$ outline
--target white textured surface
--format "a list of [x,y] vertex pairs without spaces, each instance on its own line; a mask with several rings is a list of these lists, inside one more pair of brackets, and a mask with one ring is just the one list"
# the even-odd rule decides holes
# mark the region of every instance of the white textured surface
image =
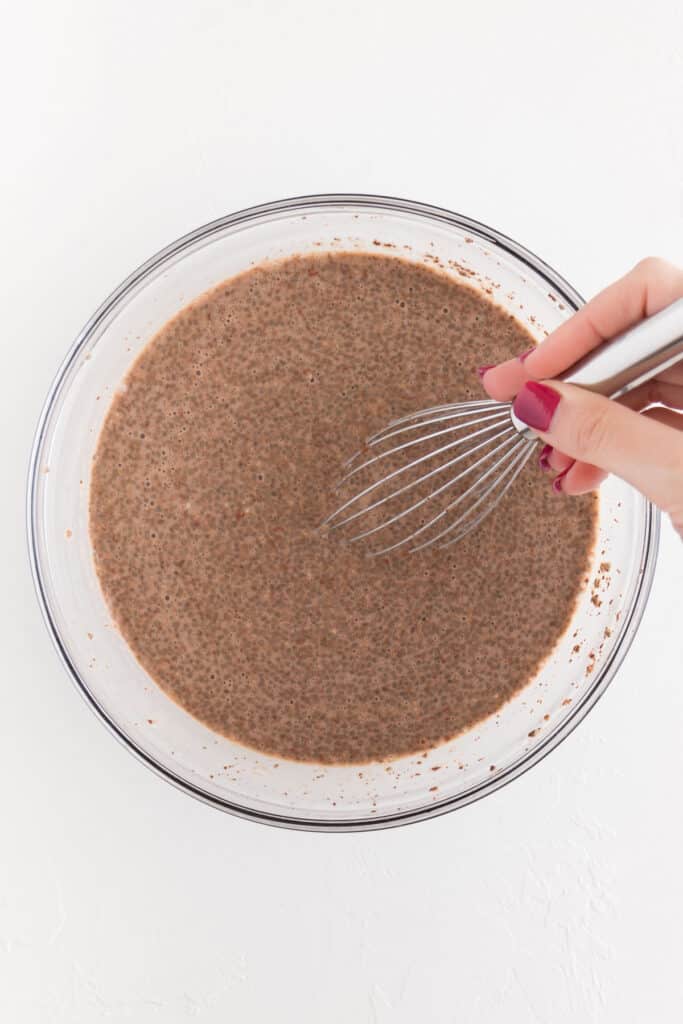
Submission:
[[540,0],[498,3],[218,0],[140,2],[28,1],[4,8],[0,73],[3,111],[2,224],[3,396],[0,417],[5,486],[0,512],[0,615],[3,657],[0,740],[0,1019],[15,1024],[296,1021],[305,1024],[459,1022],[669,1022],[680,1018],[683,891],[680,780],[683,775],[682,604],[683,548],[667,527],[652,600],[631,653],[611,689],[581,728],[541,765],[502,792],[462,812],[406,829],[360,836],[327,837],[268,830],[208,810],[154,778],[115,743],[82,703],[56,660],[34,602],[24,554],[22,496],[30,436],[50,379],[73,336],[95,306],[130,269],[169,240],[214,216],[260,201],[313,191],[377,191],[443,204],[493,224],[535,249],[588,295],[648,252],[683,262],[683,14],[675,0],[575,3],[562,14]]

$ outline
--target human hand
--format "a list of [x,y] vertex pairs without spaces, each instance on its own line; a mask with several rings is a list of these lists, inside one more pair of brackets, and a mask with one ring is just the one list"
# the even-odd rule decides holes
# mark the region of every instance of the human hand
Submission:
[[[649,258],[639,263],[631,272],[602,291],[528,354],[479,371],[486,391],[494,400],[512,401],[516,415],[535,430],[544,442],[539,458],[541,469],[554,472],[553,488],[560,493],[579,494],[596,488],[610,471],[629,482],[670,516],[676,530],[683,535],[683,361],[615,401],[580,388],[551,380],[590,351],[683,296],[683,271],[661,259]],[[550,384],[535,384],[550,379]]]

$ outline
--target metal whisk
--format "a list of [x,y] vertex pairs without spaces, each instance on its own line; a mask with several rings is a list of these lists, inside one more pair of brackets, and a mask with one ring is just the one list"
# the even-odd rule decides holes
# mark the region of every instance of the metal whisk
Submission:
[[[367,542],[367,553],[376,557],[402,548],[413,553],[431,546],[445,547],[455,543],[476,527],[497,507],[522,471],[539,438],[516,417],[509,403],[481,400],[439,405],[396,419],[369,438],[360,450],[347,462],[338,489],[352,493],[321,525],[330,531],[342,530],[350,543]],[[616,399],[683,359],[683,298],[605,344],[575,364],[559,379]]]

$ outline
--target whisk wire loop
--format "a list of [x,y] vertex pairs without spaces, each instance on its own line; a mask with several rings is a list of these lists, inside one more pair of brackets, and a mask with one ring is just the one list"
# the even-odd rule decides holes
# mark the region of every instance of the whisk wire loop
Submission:
[[[338,507],[321,525],[331,531],[340,531],[364,518],[369,526],[345,537],[349,543],[356,544],[405,523],[404,536],[386,536],[385,545],[366,553],[376,556],[403,549],[414,552],[434,546],[447,547],[460,539],[494,510],[526,464],[535,442],[520,435],[510,415],[510,405],[489,400],[474,400],[465,402],[436,405],[395,419],[367,439],[365,444],[345,465],[346,472],[338,484],[338,490],[347,487],[354,480],[370,479]],[[417,500],[409,500],[401,507],[400,498],[416,491]],[[378,477],[375,471],[385,464],[389,471]],[[437,445],[424,453],[420,447],[432,443]],[[407,482],[396,485],[407,474]],[[450,491],[454,496],[443,501]],[[440,484],[437,477],[447,476]]]
[[[508,427],[487,438],[467,450],[396,490],[368,505],[364,506],[341,521],[332,522],[337,516],[372,492],[408,470],[413,469],[436,456],[454,448],[459,442],[452,442],[439,448],[404,465],[389,473],[378,481],[374,481],[349,499],[327,519],[323,525],[328,525],[332,531],[338,529],[381,506],[421,484],[427,480],[461,462],[504,435],[509,435],[512,441],[515,429]],[[464,439],[469,440],[488,430],[484,429]],[[430,495],[432,497],[441,492],[442,488]]]

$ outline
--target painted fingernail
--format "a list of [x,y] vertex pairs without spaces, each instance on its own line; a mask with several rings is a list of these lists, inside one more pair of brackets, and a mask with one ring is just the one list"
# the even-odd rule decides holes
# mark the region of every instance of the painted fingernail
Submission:
[[572,467],[573,463],[562,471],[556,476],[552,483],[553,490],[557,493],[563,493],[563,480],[566,475]]
[[532,429],[544,432],[549,429],[553,416],[560,399],[560,395],[547,385],[534,381],[529,381],[519,391],[513,403],[513,411],[520,420]]
[[523,363],[528,357],[535,349],[535,345],[518,356],[518,360]]
[[540,467],[543,472],[548,472],[551,468],[549,458],[553,450],[553,445],[545,444],[540,451],[538,461]]
[[476,372],[481,379],[489,370],[493,368],[495,364],[490,364],[477,367]]

